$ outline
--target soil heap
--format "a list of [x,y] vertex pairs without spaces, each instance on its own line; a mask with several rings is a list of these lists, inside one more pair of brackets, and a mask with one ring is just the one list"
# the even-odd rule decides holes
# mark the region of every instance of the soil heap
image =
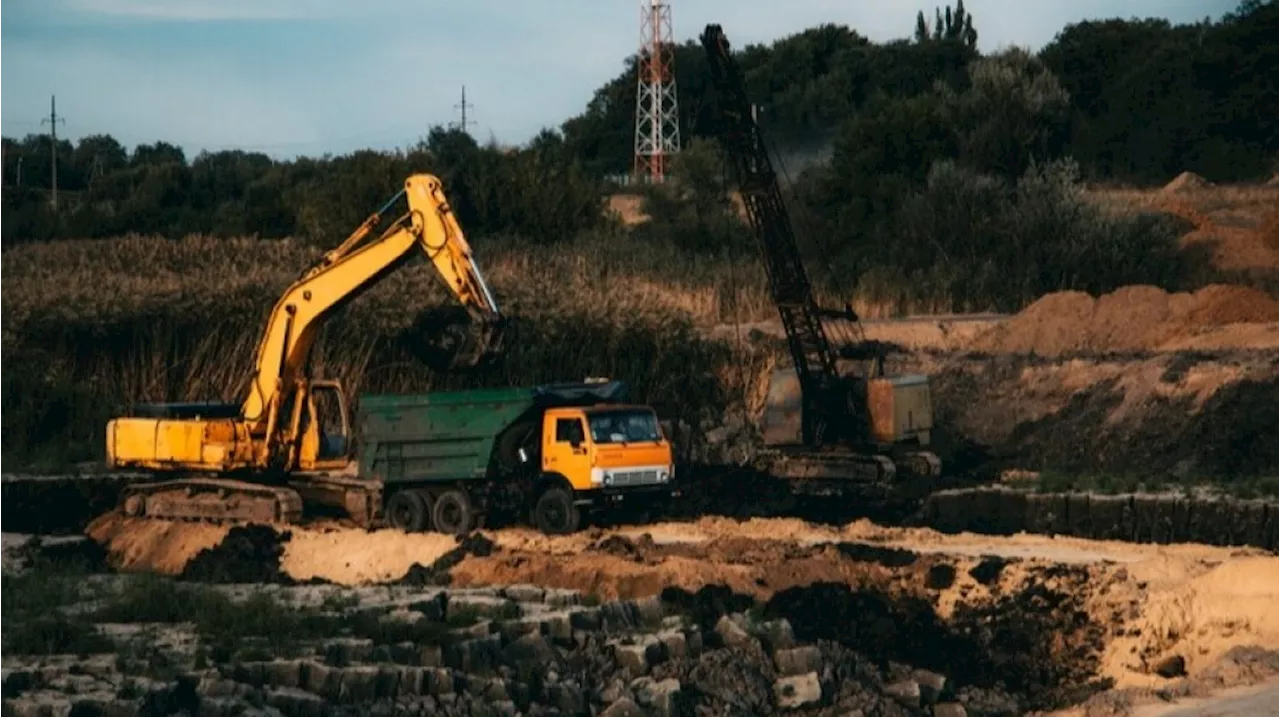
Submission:
[[1171,181],[1164,188],[1165,192],[1173,193],[1190,191],[1213,186],[1212,183],[1194,172],[1184,171]]
[[1127,286],[1096,298],[1079,291],[1058,292],[1044,296],[1018,314],[976,338],[973,348],[981,351],[1005,353],[1032,353],[1048,356],[1079,353],[1137,352],[1224,348],[1276,348],[1278,301],[1261,291],[1246,286],[1214,284],[1192,293],[1170,293],[1150,285]]

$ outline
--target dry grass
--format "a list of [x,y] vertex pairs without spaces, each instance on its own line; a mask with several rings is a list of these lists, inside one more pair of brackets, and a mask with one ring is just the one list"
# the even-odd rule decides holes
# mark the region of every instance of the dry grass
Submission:
[[[3,254],[5,449],[19,461],[46,444],[61,457],[90,461],[98,453],[105,421],[139,401],[240,400],[265,316],[281,292],[320,252],[296,241],[222,240],[197,235],[176,241],[136,236],[107,241],[75,241],[18,247]],[[667,406],[668,416],[696,420],[756,393],[771,350],[727,345],[705,340],[694,328],[694,320],[715,324],[735,309],[748,318],[773,312],[760,284],[718,282],[726,268],[691,258],[673,261],[673,252],[641,252],[633,245],[602,237],[550,249],[535,249],[508,241],[483,242],[476,252],[506,313],[524,320],[519,342],[492,373],[475,376],[438,376],[417,362],[413,349],[420,340],[413,323],[420,311],[447,299],[430,266],[421,261],[394,273],[327,323],[312,362],[315,374],[342,380],[353,398],[362,392],[413,392],[484,385],[523,385],[601,375],[623,378],[634,386],[637,399]],[[664,272],[686,277],[680,283],[662,283]],[[749,272],[745,258],[734,271]]]

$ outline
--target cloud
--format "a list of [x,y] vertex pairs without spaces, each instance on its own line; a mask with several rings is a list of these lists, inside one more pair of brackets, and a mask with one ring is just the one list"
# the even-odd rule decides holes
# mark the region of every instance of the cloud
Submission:
[[367,0],[361,3],[350,0],[65,0],[71,8],[81,12],[152,21],[197,22],[208,21],[303,20],[353,18],[375,19],[381,16],[391,18],[408,14],[428,14],[442,10],[465,8],[464,0],[428,0],[415,2],[411,0]]
[[81,12],[144,20],[188,22],[243,20],[275,20],[336,18],[346,13],[355,3],[338,0],[69,0],[70,7]]

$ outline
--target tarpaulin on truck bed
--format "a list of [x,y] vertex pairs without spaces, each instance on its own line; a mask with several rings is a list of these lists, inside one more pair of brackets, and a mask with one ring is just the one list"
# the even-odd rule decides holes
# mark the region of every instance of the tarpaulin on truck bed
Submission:
[[629,385],[621,381],[609,381],[597,383],[584,383],[572,382],[540,385],[533,389],[535,397],[540,404],[571,405],[604,402],[621,402],[627,400],[629,393]]

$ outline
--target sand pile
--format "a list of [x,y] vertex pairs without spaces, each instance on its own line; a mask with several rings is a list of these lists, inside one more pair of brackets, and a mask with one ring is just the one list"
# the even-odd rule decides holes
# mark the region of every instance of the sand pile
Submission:
[[1273,556],[1238,556],[1219,564],[1179,564],[1162,558],[1134,565],[1129,569],[1137,585],[1147,584],[1144,578],[1151,578],[1148,590],[1136,596],[1142,605],[1140,613],[1127,623],[1124,635],[1109,643],[1104,661],[1104,671],[1120,679],[1121,685],[1157,684],[1160,678],[1151,674],[1152,667],[1172,657],[1181,657],[1188,673],[1194,675],[1207,668],[1234,646],[1256,646],[1271,650],[1280,649],[1280,620],[1278,616],[1280,565]]
[[1213,184],[1196,173],[1187,171],[1180,174],[1166,185],[1163,190],[1170,193],[1185,192],[1213,186]]
[[980,351],[1036,354],[1054,356],[1071,353],[1097,353],[1222,348],[1276,348],[1278,301],[1258,290],[1238,285],[1210,285],[1192,293],[1169,293],[1155,286],[1126,286],[1095,299],[1087,293],[1074,291],[1048,294],[1015,316],[976,338],[973,348]]

